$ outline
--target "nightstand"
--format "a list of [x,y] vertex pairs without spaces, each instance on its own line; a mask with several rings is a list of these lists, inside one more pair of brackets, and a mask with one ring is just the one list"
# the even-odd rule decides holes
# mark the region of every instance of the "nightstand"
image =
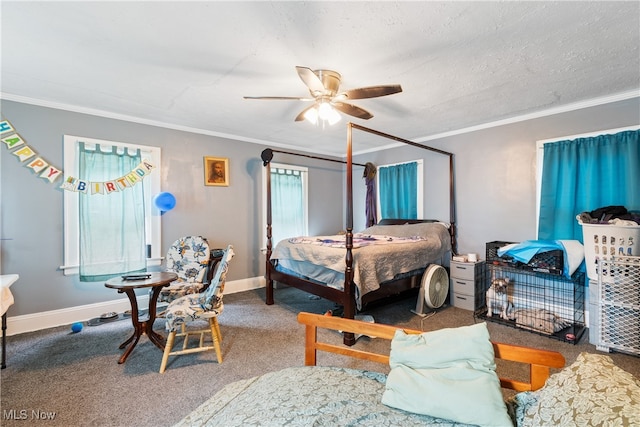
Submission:
[[485,261],[469,262],[462,262],[450,260],[450,298],[451,304],[455,307],[473,311],[482,306],[484,297],[483,284],[485,265]]

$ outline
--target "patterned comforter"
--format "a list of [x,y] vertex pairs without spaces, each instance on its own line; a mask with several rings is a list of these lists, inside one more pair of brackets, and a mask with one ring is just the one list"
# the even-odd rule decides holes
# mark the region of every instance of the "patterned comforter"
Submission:
[[[180,427],[193,426],[345,426],[461,426],[452,421],[411,413],[385,406],[381,402],[387,376],[380,373],[346,368],[313,366],[289,368],[227,385],[176,425]],[[506,402],[511,419],[516,427],[532,427],[561,425],[575,427],[640,426],[640,379],[618,367],[609,356],[582,352],[573,364],[550,376],[543,388],[533,392],[527,391],[518,393]]]
[[[383,405],[381,401],[387,376],[380,373],[346,368],[313,366],[289,368],[229,384],[177,424],[177,426],[285,426],[462,426],[451,421],[407,412]],[[518,393],[506,402],[513,424],[518,427],[563,426],[597,427],[608,426],[640,426],[640,379],[616,366],[609,356],[582,352],[573,364],[552,375],[541,390]]]
[[333,367],[294,367],[229,384],[175,426],[223,426],[227,427],[254,426],[393,426],[427,426],[436,425],[440,427],[465,425],[424,415],[415,414],[388,407],[380,402],[384,391],[386,375],[375,372]]

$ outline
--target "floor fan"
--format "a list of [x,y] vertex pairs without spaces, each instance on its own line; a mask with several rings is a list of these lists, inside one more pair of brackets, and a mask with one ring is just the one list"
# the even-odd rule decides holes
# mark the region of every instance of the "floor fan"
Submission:
[[445,268],[439,265],[430,264],[423,274],[415,311],[412,312],[423,317],[426,316],[425,309],[425,304],[428,308],[435,309],[440,308],[444,303],[448,295],[449,289],[449,279],[448,274]]

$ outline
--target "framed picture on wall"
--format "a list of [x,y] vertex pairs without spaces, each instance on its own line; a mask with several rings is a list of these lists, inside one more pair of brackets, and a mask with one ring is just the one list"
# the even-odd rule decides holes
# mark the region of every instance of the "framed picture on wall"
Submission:
[[204,159],[204,175],[205,185],[210,186],[229,186],[229,162],[228,158],[210,157],[206,156]]

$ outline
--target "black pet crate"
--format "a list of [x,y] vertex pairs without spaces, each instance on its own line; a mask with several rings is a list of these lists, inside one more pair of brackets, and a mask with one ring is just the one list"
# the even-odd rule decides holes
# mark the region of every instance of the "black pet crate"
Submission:
[[[487,258],[486,271],[481,298],[482,303],[474,314],[477,318],[503,324],[574,344],[580,340],[586,330],[584,305],[585,301],[584,272],[577,272],[570,278],[550,272],[534,271],[529,264],[513,263],[508,260],[490,260],[489,255],[498,242],[489,242],[487,246]],[[510,282],[508,287],[507,298],[512,305],[507,314],[507,319],[503,319],[498,311],[488,316],[487,309],[486,292],[493,280],[499,278],[508,278]],[[553,254],[545,259],[557,260],[557,254]]]

